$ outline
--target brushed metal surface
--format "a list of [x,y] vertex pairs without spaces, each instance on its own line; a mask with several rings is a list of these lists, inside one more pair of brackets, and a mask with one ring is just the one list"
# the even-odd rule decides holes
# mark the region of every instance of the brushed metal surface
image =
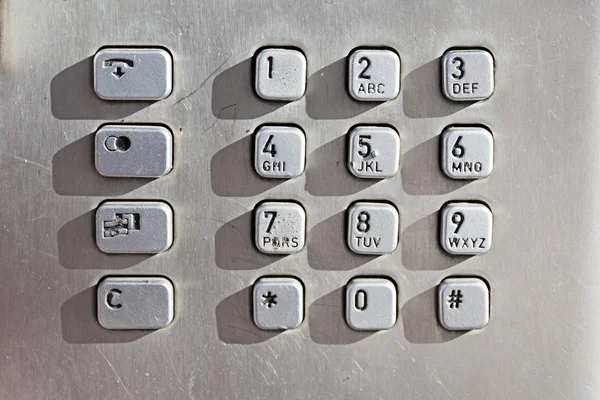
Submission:
[[[0,173],[2,185],[0,213],[0,399],[103,399],[107,398],[232,399],[396,399],[597,399],[600,384],[599,243],[600,159],[599,121],[599,4],[586,0],[321,1],[197,0],[95,1],[1,0],[0,45]],[[161,102],[104,102],[93,93],[91,60],[98,49],[105,46],[165,46],[175,58],[173,94]],[[103,178],[94,170],[94,133],[103,123],[164,123],[174,131],[174,167],[169,175],[156,180]],[[175,319],[169,327],[153,333],[106,331],[96,323],[95,285],[106,275],[166,276],[175,286]],[[94,210],[105,199],[165,200],[174,207],[175,237],[171,250],[161,255],[106,255],[94,244]],[[490,205],[494,215],[494,247],[484,255],[468,258],[448,257],[437,243],[439,208],[450,200],[480,200]],[[473,182],[447,180],[439,166],[439,134],[451,124],[485,124],[495,135],[495,165],[491,177]],[[440,56],[452,46],[488,48],[496,59],[496,90],[490,99],[476,104],[447,102],[440,89]],[[400,212],[401,241],[395,253],[375,258],[355,255],[346,248],[344,231],[346,208],[356,200],[392,201]],[[252,166],[253,131],[263,123],[297,124],[307,133],[307,163],[304,175],[288,181],[259,179]],[[482,276],[491,286],[491,320],[484,329],[468,333],[448,332],[438,325],[436,313],[436,285],[449,275]],[[398,130],[401,140],[401,173],[384,181],[357,179],[346,170],[346,133],[356,124],[389,124]],[[347,94],[347,56],[354,48],[383,46],[395,49],[402,59],[401,92],[395,102],[357,103]],[[252,56],[263,46],[294,46],[306,53],[308,79],[305,97],[293,103],[264,102],[254,94]],[[301,253],[280,257],[259,254],[252,243],[252,209],[266,199],[299,201],[307,211],[307,246]],[[343,305],[344,285],[355,276],[388,276],[398,287],[399,315],[395,327],[383,332],[355,332],[345,324]],[[297,276],[305,286],[305,319],[298,329],[284,333],[258,331],[251,318],[251,286],[264,275]]]

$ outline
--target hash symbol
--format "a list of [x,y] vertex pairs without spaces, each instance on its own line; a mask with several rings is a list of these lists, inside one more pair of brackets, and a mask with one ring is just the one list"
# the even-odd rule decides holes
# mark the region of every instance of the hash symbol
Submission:
[[461,304],[463,295],[461,294],[461,290],[452,290],[450,295],[448,296],[448,300],[449,308],[459,308],[459,304]]
[[277,303],[274,299],[278,296],[275,294],[271,294],[271,292],[269,290],[267,293],[262,295],[261,297],[263,298],[262,304],[266,306],[268,308],[270,308]]

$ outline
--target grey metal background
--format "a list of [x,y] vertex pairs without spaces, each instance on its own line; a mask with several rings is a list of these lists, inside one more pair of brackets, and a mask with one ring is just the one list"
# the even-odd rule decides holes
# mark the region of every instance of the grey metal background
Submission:
[[[0,76],[1,160],[0,245],[0,398],[7,399],[104,399],[108,398],[255,399],[442,398],[479,399],[596,399],[600,380],[600,292],[598,288],[600,166],[598,44],[598,5],[593,1],[552,0],[356,1],[177,0],[109,1],[5,0],[1,3]],[[105,103],[95,97],[91,84],[91,58],[102,45],[164,45],[175,56],[173,95],[160,103]],[[175,165],[169,176],[154,180],[109,179],[97,175],[93,162],[93,133],[102,123],[123,121],[167,123],[174,131]],[[156,256],[111,256],[100,253],[93,241],[93,212],[101,200],[112,199],[166,199],[175,209],[175,242],[170,252]],[[175,283],[176,317],[170,328],[153,333],[104,331],[95,320],[95,285],[106,275],[165,275]],[[399,99],[385,104],[355,104],[346,92],[344,57],[355,47],[386,45],[398,50],[403,64]],[[263,103],[252,94],[251,58],[257,49],[270,44],[301,47],[308,59],[307,95],[295,104]],[[495,137],[495,166],[490,178],[476,182],[456,182],[445,179],[439,167],[438,136],[446,125],[473,123],[488,125]],[[475,104],[451,104],[444,99],[439,85],[439,58],[450,46],[485,46],[496,58],[496,91],[490,100]],[[449,275],[479,275],[490,281],[492,296],[490,324],[481,331],[462,334],[446,332],[436,324],[434,286]],[[345,133],[357,123],[384,123],[396,126],[402,138],[401,174],[382,182],[357,180],[346,169]],[[481,257],[450,258],[437,245],[437,212],[446,201],[485,200],[494,212],[494,246]],[[307,170],[302,177],[288,181],[260,181],[252,169],[252,131],[262,123],[298,123],[307,134]],[[393,255],[376,258],[352,255],[345,246],[344,212],[352,201],[373,199],[392,201],[401,213],[401,244]],[[392,277],[399,289],[399,320],[392,330],[372,334],[351,331],[343,321],[343,286],[352,276],[381,275]],[[250,285],[263,275],[297,275],[306,287],[306,319],[299,329],[281,334],[258,331],[251,322]],[[307,211],[307,247],[300,254],[279,258],[259,254],[252,244],[252,208],[265,198],[301,201]]]

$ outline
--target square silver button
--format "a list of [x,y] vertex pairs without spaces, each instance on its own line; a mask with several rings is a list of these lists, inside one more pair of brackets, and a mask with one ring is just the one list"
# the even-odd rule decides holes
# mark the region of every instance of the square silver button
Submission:
[[303,249],[305,242],[305,233],[306,217],[305,210],[298,204],[291,202],[263,202],[255,209],[255,242],[257,247],[261,252],[269,254],[291,254],[299,252]]
[[438,312],[440,324],[449,330],[469,330],[482,328],[488,324],[489,320],[490,299],[488,287],[485,282],[478,278],[447,278],[438,286]]
[[376,203],[360,202],[352,205],[348,212],[347,242],[350,249],[354,252],[360,254],[379,255],[391,253],[396,249],[398,244],[399,224],[399,215],[397,209],[390,204],[382,203]]
[[306,139],[303,131],[297,127],[287,126],[263,126],[258,131],[255,137],[255,168],[258,174],[266,178],[291,178],[296,177],[302,174],[305,167],[305,157]]
[[154,178],[162,176],[170,172],[173,164],[173,141],[172,134],[168,129],[158,126],[106,125],[99,129],[95,137],[95,162],[97,171],[103,176],[114,177],[127,177]]
[[297,328],[302,322],[304,318],[304,294],[303,286],[297,279],[284,277],[265,277],[260,279],[254,284],[253,291],[253,313],[254,321],[257,327],[264,330],[281,330]]
[[163,202],[133,202],[129,201],[117,202],[112,201],[103,203],[96,211],[96,242],[99,249],[106,253],[141,253],[156,254],[167,250],[171,247],[173,240],[173,212],[170,206]]
[[297,50],[277,48],[268,48],[259,52],[256,57],[255,84],[255,89],[258,96],[266,100],[289,101],[298,100],[304,95],[306,87],[307,61],[303,53]]
[[452,203],[448,204],[442,209],[441,221],[442,225],[440,230],[441,234],[440,240],[442,246],[448,253],[456,255],[475,255],[487,252],[490,248],[492,244],[492,230],[493,218],[491,210],[483,204],[462,202],[464,203]]
[[454,179],[477,179],[489,176],[493,168],[493,157],[494,143],[492,135],[488,130],[482,127],[449,127],[444,131],[442,139],[442,169],[447,176]]
[[398,133],[392,127],[376,126],[360,126],[353,129],[350,133],[349,142],[348,168],[352,174],[360,178],[371,179],[379,179],[391,177],[397,174],[399,169],[400,155],[400,141]]
[[116,277],[104,279],[97,287],[97,315],[99,324],[107,329],[124,330],[147,330],[164,328],[172,322],[174,315],[174,291],[172,283],[167,279],[160,277]]
[[106,48],[97,52],[94,58],[94,90],[99,97],[106,100],[160,100],[169,96],[172,91],[173,79],[173,61],[171,55],[166,50],[158,48]]
[[361,101],[386,101],[394,99],[398,96],[400,89],[400,59],[397,53],[390,50],[380,49],[362,49],[352,52],[349,58],[349,91],[351,96],[355,99]]
[[346,288],[346,319],[349,326],[356,330],[383,330],[392,328],[396,322],[397,316],[397,293],[395,285],[389,279],[375,278],[355,278],[349,282]]
[[494,60],[491,52],[481,49],[448,50],[442,58],[442,83],[444,95],[449,99],[455,101],[474,101],[487,99],[494,93]]

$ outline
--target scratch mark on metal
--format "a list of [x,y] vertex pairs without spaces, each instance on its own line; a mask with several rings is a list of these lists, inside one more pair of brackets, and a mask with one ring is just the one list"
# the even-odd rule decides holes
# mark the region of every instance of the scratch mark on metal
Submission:
[[105,360],[115,375],[116,379],[117,377],[117,382],[120,383],[129,398],[132,398],[131,394],[128,391],[126,387],[118,374],[115,369],[107,358],[102,351],[98,348],[96,348],[97,350]]

